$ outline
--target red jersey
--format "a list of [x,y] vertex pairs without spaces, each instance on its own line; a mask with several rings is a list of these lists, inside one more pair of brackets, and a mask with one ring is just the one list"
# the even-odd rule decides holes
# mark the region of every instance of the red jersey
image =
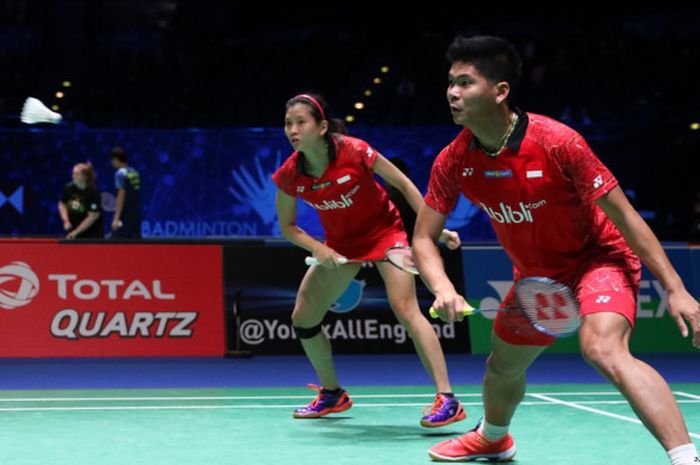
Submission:
[[330,158],[335,157],[320,178],[313,178],[305,174],[303,167],[303,155],[296,150],[272,176],[277,187],[290,196],[299,197],[318,212],[322,226],[326,234],[327,245],[348,258],[374,260],[383,259],[385,249],[393,245],[392,240],[406,242],[406,237],[398,210],[390,200],[387,193],[377,182],[372,168],[378,153],[363,140],[335,134],[333,138],[334,146],[329,148]]
[[433,165],[425,202],[438,213],[449,214],[461,193],[488,213],[498,239],[521,276],[543,276],[566,282],[576,277],[588,263],[618,262],[631,272],[639,269],[639,261],[629,248],[619,231],[594,201],[618,185],[617,181],[576,131],[550,118],[534,114],[518,113],[519,120],[505,149],[497,157],[492,157],[479,148],[477,139],[465,128],[439,155]]

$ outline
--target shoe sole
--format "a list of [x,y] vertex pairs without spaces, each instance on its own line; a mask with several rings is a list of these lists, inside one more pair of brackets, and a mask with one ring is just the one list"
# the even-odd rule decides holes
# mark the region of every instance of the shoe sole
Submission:
[[447,420],[440,422],[429,422],[421,420],[420,425],[426,428],[434,428],[443,426],[467,419],[467,416],[463,409],[461,412]]
[[430,450],[428,452],[429,457],[435,461],[442,462],[463,462],[474,461],[480,459],[486,459],[492,462],[503,462],[512,461],[516,453],[516,448],[514,444],[512,447],[505,451],[497,454],[479,454],[457,457],[453,457],[443,456]]
[[349,401],[339,406],[323,410],[319,412],[312,414],[301,414],[293,413],[293,417],[297,419],[308,419],[319,418],[327,415],[333,413],[339,413],[347,410],[352,407],[352,400],[347,400]]

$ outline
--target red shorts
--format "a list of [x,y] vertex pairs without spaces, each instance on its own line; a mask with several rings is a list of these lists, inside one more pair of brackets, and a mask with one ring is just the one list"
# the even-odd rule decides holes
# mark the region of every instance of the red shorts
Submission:
[[[601,312],[609,312],[621,314],[634,326],[637,308],[637,298],[641,274],[640,268],[631,269],[623,264],[608,264],[586,267],[578,279],[573,282],[576,296],[580,304],[580,316]],[[555,342],[556,338],[540,332],[533,328],[524,316],[516,312],[498,312],[494,325],[494,332],[503,340],[511,344],[522,345],[548,346]],[[506,308],[514,308],[517,304],[514,294],[514,288],[511,288],[501,307]]]
[[384,231],[380,236],[373,239],[368,239],[365,243],[360,246],[347,247],[342,244],[325,243],[330,247],[337,252],[349,259],[371,261],[381,260],[385,258],[385,252],[388,248],[397,246],[406,247],[410,246],[406,232],[400,228],[392,228]]

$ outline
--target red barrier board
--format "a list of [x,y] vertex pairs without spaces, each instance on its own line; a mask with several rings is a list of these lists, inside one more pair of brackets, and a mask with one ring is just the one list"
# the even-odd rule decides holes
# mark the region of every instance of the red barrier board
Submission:
[[221,252],[220,246],[198,245],[154,245],[14,243],[1,242],[0,247],[0,357],[133,356],[216,356],[224,353],[223,302]]

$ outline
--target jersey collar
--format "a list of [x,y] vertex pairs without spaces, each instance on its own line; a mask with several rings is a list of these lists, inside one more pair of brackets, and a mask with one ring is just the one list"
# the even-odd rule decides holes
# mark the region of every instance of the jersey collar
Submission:
[[[517,123],[505,146],[517,153],[525,136],[527,128],[529,122],[527,114],[516,107],[512,108],[518,117]],[[479,145],[475,136],[472,135],[468,147],[469,150],[475,150],[479,149]]]

